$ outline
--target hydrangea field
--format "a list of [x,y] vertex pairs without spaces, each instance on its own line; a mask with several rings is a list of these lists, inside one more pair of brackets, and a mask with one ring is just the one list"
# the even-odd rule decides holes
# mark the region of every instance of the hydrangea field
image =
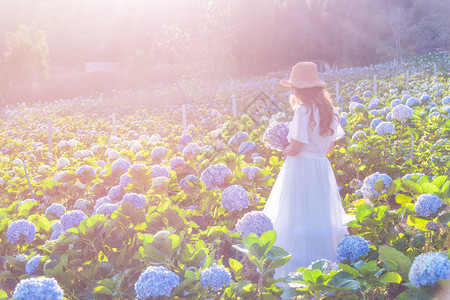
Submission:
[[[273,279],[274,270],[289,260],[290,254],[276,245],[276,233],[270,220],[262,211],[284,159],[281,150],[286,144],[279,136],[286,135],[293,113],[288,100],[290,94],[278,81],[288,76],[288,71],[209,86],[192,84],[185,89],[190,101],[185,107],[186,124],[184,129],[181,106],[164,104],[169,87],[148,92],[128,91],[88,98],[9,106],[0,111],[0,298],[31,299],[430,299],[446,299],[450,293],[449,209],[450,83],[448,72],[448,54],[443,52],[412,58],[401,65],[390,63],[321,73],[337,106],[341,109],[340,122],[346,132],[329,155],[347,214],[356,214],[356,220],[349,223],[351,234],[339,241],[337,252],[339,261],[319,260],[280,281]],[[145,103],[151,97],[157,97],[161,105],[150,107]],[[233,116],[233,97],[236,101],[237,117]]]

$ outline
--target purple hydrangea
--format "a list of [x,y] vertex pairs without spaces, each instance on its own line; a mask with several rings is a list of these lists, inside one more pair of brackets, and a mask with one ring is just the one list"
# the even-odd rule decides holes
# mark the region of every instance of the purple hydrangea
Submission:
[[181,179],[179,186],[183,188],[183,189],[188,190],[192,188],[188,183],[189,182],[193,183],[196,182],[198,183],[200,181],[197,176],[193,175],[194,174],[190,174]]
[[26,242],[29,243],[33,241],[35,237],[36,232],[36,228],[34,224],[27,220],[23,219],[12,222],[9,226],[7,232],[7,237],[9,242],[13,244],[14,244],[18,243],[22,235],[24,237]]
[[369,96],[370,98],[372,94],[371,91],[368,90],[363,93],[363,97],[368,98]]
[[265,131],[262,140],[264,144],[273,149],[281,151],[289,144],[287,137],[289,131],[289,127],[288,123],[283,122],[279,122],[273,121],[269,125]]
[[96,175],[96,171],[95,170],[92,166],[87,165],[83,165],[79,167],[76,172],[81,178],[81,179],[85,179],[85,178],[90,176],[94,176]]
[[341,116],[339,118],[339,122],[343,127],[347,125],[347,119],[345,117]]
[[224,164],[223,163],[219,163],[219,164],[212,165],[208,167],[202,172],[200,177],[201,181],[205,184],[206,188],[211,189],[216,189],[217,187],[225,183],[225,177],[232,174],[231,170]]
[[113,186],[108,192],[108,197],[112,200],[120,200],[120,199],[124,192],[123,188],[122,188],[119,186]]
[[229,140],[228,144],[229,146],[241,144],[240,143],[247,140],[249,136],[248,135],[246,132],[240,131],[239,131]]
[[401,104],[399,104],[392,109],[391,114],[392,119],[399,121],[402,121],[411,118],[413,115],[413,110],[409,107],[405,105]]
[[25,266],[25,272],[29,274],[32,274],[36,272],[37,271],[39,262],[43,256],[37,254],[28,260]]
[[179,285],[179,278],[176,274],[169,270],[165,267],[161,266],[149,266],[142,272],[135,284],[135,288],[136,294],[138,299],[148,299],[152,297],[165,296],[169,297],[173,288]]
[[57,203],[53,203],[46,209],[45,214],[46,217],[49,213],[53,213],[59,218],[65,213],[66,209],[62,204]]
[[406,103],[407,106],[410,107],[415,106],[419,104],[419,100],[417,98],[413,97],[412,97],[408,99]]
[[374,118],[371,122],[370,126],[374,128],[375,128],[383,121],[379,118]]
[[100,206],[105,203],[112,203],[112,201],[109,197],[105,196],[106,197],[102,197],[98,199],[97,199],[94,207],[94,211]]
[[249,180],[253,180],[256,174],[256,172],[261,171],[262,169],[256,166],[246,166],[242,168],[242,171],[247,174],[248,174]]
[[170,167],[173,171],[176,167],[180,166],[178,167],[183,167],[185,165],[185,161],[183,157],[174,157],[170,162]]
[[146,203],[146,199],[144,195],[135,193],[128,193],[124,195],[122,199],[122,206],[123,204],[123,203],[128,202],[132,204],[134,208],[139,209],[143,208]]
[[111,215],[112,213],[113,212],[118,209],[118,205],[114,203],[105,203],[101,205],[95,210],[94,214],[98,214]]
[[244,141],[239,145],[238,152],[241,155],[245,155],[250,153],[256,146],[256,144],[252,141]]
[[221,197],[222,207],[223,207],[230,211],[241,210],[247,208],[250,204],[250,200],[247,192],[242,186],[238,185],[232,185],[223,190]]
[[360,97],[357,95],[353,95],[351,98],[351,102],[362,102],[362,98],[361,100]]
[[56,222],[52,224],[51,229],[52,227],[52,233],[49,240],[54,240],[58,238],[58,237],[64,233],[62,226],[60,221],[56,221]]
[[222,265],[215,265],[206,269],[201,272],[200,280],[204,288],[208,289],[210,288],[215,291],[219,291],[221,289],[225,286],[226,288],[230,284],[231,280],[231,273]]
[[65,231],[73,227],[78,226],[81,221],[87,218],[83,211],[79,210],[73,210],[68,212],[67,212],[62,216],[60,220],[62,227],[63,231]]
[[182,134],[182,135],[179,140],[179,143],[183,144],[187,144],[191,142],[193,139],[193,137],[189,134],[186,133]]
[[449,258],[445,254],[437,252],[423,253],[416,257],[410,269],[409,274],[409,279],[412,284],[418,288],[422,286],[428,286],[433,285],[437,283],[439,279],[450,280],[450,262]]
[[371,98],[369,105],[368,104],[368,109],[373,109],[378,107],[382,105],[381,100],[377,98],[373,98],[372,100]]
[[124,188],[134,180],[126,173],[125,173],[120,176],[119,185],[119,187],[123,189]]
[[154,148],[151,154],[151,157],[154,159],[162,159],[167,155],[168,151],[166,148],[162,147],[158,147]]
[[254,234],[260,235],[265,232],[274,229],[273,224],[271,220],[264,212],[260,211],[252,211],[246,213],[242,218],[237,221],[236,228],[237,231],[240,232],[241,236],[245,236],[251,233],[256,233]]
[[127,171],[131,166],[130,162],[127,160],[123,158],[117,158],[112,164],[112,169],[113,173],[118,173],[122,174],[127,172]]
[[369,252],[369,245],[367,241],[360,236],[356,236],[352,235],[350,236],[346,236],[341,239],[338,243],[337,248],[337,256],[340,262],[346,259],[353,263],[359,258]]
[[391,122],[380,122],[375,129],[378,135],[382,135],[386,134],[389,135],[395,133],[395,127],[393,123]]
[[186,155],[195,156],[202,152],[202,148],[196,143],[189,143],[184,147],[182,151],[183,155]]
[[364,131],[358,130],[360,131],[355,132],[352,137],[352,139],[360,139],[364,137],[366,137],[366,133]]
[[363,192],[364,197],[370,199],[379,197],[381,195],[375,188],[375,184],[378,180],[382,179],[384,182],[384,187],[382,192],[385,193],[387,189],[387,187],[391,184],[392,180],[387,174],[381,174],[378,172],[375,173],[365,178],[361,190],[362,194]]
[[168,168],[164,166],[157,165],[153,165],[151,168],[151,176],[154,177],[165,177],[170,178],[170,172],[169,168]]
[[64,293],[54,278],[39,277],[37,278],[32,278],[22,279],[16,286],[12,298],[20,300],[40,300],[44,299],[55,300],[62,300]]
[[432,194],[423,194],[418,197],[414,207],[417,214],[421,216],[427,217],[432,215],[435,214],[442,205],[442,202],[440,198],[436,195]]

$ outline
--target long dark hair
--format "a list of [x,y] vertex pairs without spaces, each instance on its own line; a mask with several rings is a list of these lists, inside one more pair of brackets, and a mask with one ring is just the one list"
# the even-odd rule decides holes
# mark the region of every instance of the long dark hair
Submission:
[[314,117],[313,109],[314,105],[319,109],[320,121],[320,135],[323,136],[334,134],[334,131],[331,127],[333,116],[338,121],[338,115],[332,110],[335,108],[332,104],[332,101],[330,96],[326,89],[319,87],[306,88],[300,89],[292,86],[294,92],[290,99],[291,106],[294,110],[299,106],[297,105],[303,104],[307,106],[307,112],[310,112],[310,119],[309,126],[314,127],[316,124]]

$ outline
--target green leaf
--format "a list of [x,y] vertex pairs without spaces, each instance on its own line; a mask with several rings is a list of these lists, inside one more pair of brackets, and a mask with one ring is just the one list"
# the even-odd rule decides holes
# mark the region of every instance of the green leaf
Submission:
[[430,298],[420,289],[414,287],[407,290],[396,297],[395,300],[429,300]]
[[385,184],[383,179],[378,179],[380,180],[377,180],[374,186],[374,187],[377,192],[382,193],[382,192],[384,188]]
[[230,267],[233,272],[236,279],[238,280],[242,278],[244,271],[242,263],[234,259],[230,258],[229,259],[229,263]]
[[438,217],[438,221],[444,225],[442,226],[447,226],[447,225],[450,221],[450,213],[447,213],[443,214]]
[[408,215],[407,220],[407,225],[414,226],[418,229],[422,231],[428,231],[426,228],[426,224],[430,221],[415,216],[413,215]]
[[3,290],[0,290],[0,299],[4,299],[9,297],[8,296],[7,293]]
[[442,176],[438,176],[433,179],[432,184],[433,184],[439,188],[441,188],[441,187],[445,182],[447,180],[447,176],[445,175],[440,175]]
[[271,156],[269,160],[269,164],[272,166],[277,166],[279,164],[279,160],[277,156]]
[[354,277],[352,278],[357,278],[359,275],[359,271],[356,269],[346,264],[340,263],[339,264],[339,269],[343,269],[341,270],[344,271],[352,275]]
[[379,280],[385,283],[401,283],[402,279],[402,277],[396,272],[388,272],[390,273],[386,273],[380,276],[378,279]]
[[249,250],[251,254],[257,258],[259,261],[263,256],[265,251],[264,250],[264,246],[260,240],[257,236],[257,235],[252,233],[243,238],[243,245]]
[[381,261],[386,264],[387,267],[393,271],[400,273],[401,277],[406,281],[408,281],[408,274],[412,263],[410,259],[405,255],[401,252],[392,247],[388,246],[379,246],[379,253]]
[[358,208],[356,214],[356,219],[358,222],[362,222],[366,217],[372,214],[372,210],[373,210],[371,206],[367,204],[364,204],[359,207]]
[[111,295],[113,294],[112,290],[105,286],[98,286],[93,289],[92,294]]
[[440,193],[440,189],[435,185],[434,184],[425,182],[426,183],[421,184],[422,189],[424,194],[428,194],[430,193],[434,194],[438,194]]
[[395,201],[399,204],[406,203],[410,203],[412,201],[412,197],[408,196],[404,194],[400,194],[400,193],[395,197]]
[[271,249],[275,242],[276,238],[276,233],[274,230],[270,230],[268,231],[267,231],[262,234],[261,235],[259,239],[263,244],[264,254],[265,254]]

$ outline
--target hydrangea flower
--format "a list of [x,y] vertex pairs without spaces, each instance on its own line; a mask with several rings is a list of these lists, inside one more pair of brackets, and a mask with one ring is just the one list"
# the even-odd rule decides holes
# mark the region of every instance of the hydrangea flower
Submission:
[[113,186],[108,192],[108,197],[112,200],[120,200],[121,197],[124,191],[120,186]]
[[176,167],[180,166],[178,167],[183,167],[185,165],[185,161],[183,157],[174,157],[170,162],[170,167],[173,171]]
[[94,214],[98,214],[111,215],[112,213],[113,212],[118,209],[118,205],[114,203],[105,203],[101,205],[95,210]]
[[193,139],[193,137],[189,134],[186,133],[182,134],[182,135],[179,140],[179,143],[183,144],[187,144],[191,142]]
[[439,279],[443,279],[447,280],[450,279],[450,261],[446,254],[436,252],[422,254],[416,257],[410,269],[409,274],[409,279],[412,284],[418,288],[422,286],[428,286],[436,284]]
[[447,96],[442,99],[442,104],[445,105],[450,104],[450,96]]
[[350,183],[350,187],[356,190],[361,188],[363,185],[362,181],[357,179],[353,179]]
[[256,146],[256,144],[252,141],[244,141],[239,145],[238,152],[241,155],[249,154],[247,153],[251,152]]
[[134,180],[126,173],[125,173],[121,175],[119,181],[119,187],[123,189],[124,188]]
[[157,165],[153,165],[151,168],[151,176],[154,177],[159,177],[163,176],[169,178],[170,178],[170,172],[168,168],[164,166]]
[[68,212],[67,212],[62,216],[60,220],[62,227],[63,231],[65,231],[68,229],[78,225],[81,221],[87,218],[83,211],[79,210],[73,210]]
[[399,104],[392,109],[391,113],[392,119],[399,121],[402,121],[411,118],[413,115],[413,110],[409,107],[405,105],[401,104]]
[[245,213],[242,218],[237,221],[236,226],[236,230],[243,236],[249,235],[250,233],[254,233],[260,235],[265,232],[274,229],[273,224],[271,220],[264,212],[260,211],[253,211]]
[[351,98],[351,102],[362,102],[362,98],[361,100],[360,97],[357,95],[353,95]]
[[28,260],[25,266],[25,272],[29,274],[35,273],[37,270],[39,262],[43,256],[37,254]]
[[363,97],[368,98],[369,96],[370,98],[372,94],[371,91],[368,90],[363,93]]
[[391,122],[380,122],[375,129],[378,135],[389,134],[387,135],[395,133],[395,127],[393,123]]
[[253,180],[256,174],[256,172],[261,171],[262,169],[256,166],[250,166],[250,165],[242,168],[242,171],[247,174],[248,174],[249,180]]
[[395,99],[391,101],[391,107],[395,107],[401,104],[402,104],[402,100],[398,99]]
[[346,236],[341,239],[338,243],[337,248],[337,256],[340,262],[346,259],[353,263],[360,257],[365,255],[369,250],[369,245],[367,241],[363,238],[359,236],[350,235],[352,236]]
[[229,140],[228,144],[229,146],[241,144],[240,143],[247,140],[249,136],[248,135],[246,132],[240,131],[239,131]]
[[146,203],[146,199],[144,195],[135,193],[128,193],[124,195],[122,199],[122,206],[124,202],[129,202],[133,204],[134,208],[139,209],[143,208]]
[[420,99],[421,104],[422,103],[427,102],[432,99],[431,98],[429,95],[425,94],[423,94]]
[[112,201],[109,197],[105,196],[106,197],[102,197],[96,200],[96,203],[94,207],[94,211],[100,206],[105,203],[112,203]]
[[339,118],[339,122],[342,127],[343,125],[343,127],[347,125],[347,119],[345,117],[341,116]]
[[62,204],[57,203],[53,203],[46,209],[45,214],[46,217],[49,213],[53,213],[59,218],[65,213],[66,209]]
[[222,265],[215,265],[206,269],[201,272],[200,280],[204,288],[208,289],[210,288],[215,291],[219,291],[221,289],[225,286],[226,288],[230,284],[231,280],[231,273]]
[[195,156],[202,152],[202,149],[197,143],[193,142],[194,143],[190,143],[185,146],[182,151],[183,155],[186,155]]
[[356,132],[352,135],[352,139],[360,139],[364,137],[366,137],[366,133],[363,131],[360,130]]
[[430,113],[428,117],[430,119],[434,118],[435,117],[440,117],[441,115],[439,112],[435,111],[435,112]]
[[287,138],[289,131],[289,127],[288,123],[283,122],[279,122],[273,121],[269,125],[265,131],[262,139],[263,143],[269,147],[269,148],[281,151],[290,143]]
[[352,103],[351,103],[349,107],[350,111],[357,112],[359,111],[360,112],[364,110],[365,108],[365,106],[361,103],[354,102]]
[[378,118],[374,118],[371,122],[370,126],[374,128],[376,128],[382,121],[382,120]]
[[95,170],[92,166],[87,165],[83,165],[79,167],[76,172],[82,179],[86,179],[85,178],[90,176],[94,176],[96,175],[96,171]]
[[52,233],[49,240],[54,240],[58,238],[58,237],[64,233],[62,226],[60,221],[59,220],[54,223],[53,223],[51,227],[52,229]]
[[412,97],[408,99],[406,103],[407,106],[410,107],[415,106],[419,104],[419,100],[417,98],[413,97]]
[[339,266],[337,263],[327,259],[319,259],[312,262],[311,263],[307,268],[312,270],[312,266],[317,263],[323,263],[324,271],[325,271],[324,274],[328,274],[332,271],[337,271],[339,270]]
[[220,185],[224,184],[225,180],[225,176],[230,175],[232,174],[231,170],[224,164],[223,163],[219,163],[219,164],[209,166],[202,172],[200,177],[201,181],[205,184],[206,188],[211,189],[215,189]]
[[239,210],[247,208],[250,204],[250,200],[247,192],[242,186],[238,185],[232,185],[223,190],[221,197],[222,207],[226,208],[227,210],[232,211]]
[[418,175],[418,179],[419,178],[423,176],[425,176],[425,174],[423,173],[413,173],[411,174],[407,174],[402,177],[402,179],[405,179],[410,180],[412,176],[417,175]]
[[131,165],[129,161],[123,158],[117,158],[112,164],[112,169],[113,173],[118,173],[122,174],[126,172],[130,167]]
[[436,213],[438,209],[442,206],[442,202],[440,198],[436,195],[432,194],[423,194],[418,197],[414,207],[416,212],[417,213],[421,216],[427,217]]
[[184,190],[188,190],[192,188],[188,183],[189,182],[193,183],[194,182],[200,182],[200,180],[195,175],[191,174],[190,174],[181,179],[179,186],[180,185]]
[[365,198],[369,198],[370,199],[379,197],[381,195],[375,188],[375,183],[381,178],[384,182],[384,187],[382,192],[385,193],[387,189],[387,187],[391,184],[392,180],[387,174],[381,174],[378,172],[375,173],[365,178],[361,190]]
[[44,299],[53,300],[61,300],[64,294],[57,282],[54,278],[38,277],[40,278],[34,278],[22,279],[16,286],[12,298],[20,300],[40,300]]
[[61,157],[57,162],[57,167],[59,168],[63,168],[69,164],[69,160],[67,158],[63,157]]
[[135,288],[136,294],[138,299],[148,299],[152,297],[163,296],[170,296],[171,292],[173,288],[179,285],[179,277],[174,273],[166,268],[162,266],[148,266],[141,274],[135,284]]
[[167,155],[168,151],[166,148],[162,147],[157,147],[152,150],[151,157],[154,159],[162,159]]
[[7,232],[7,237],[10,243],[15,244],[19,242],[21,236],[25,237],[25,241],[28,243],[32,242],[34,240],[36,232],[36,228],[34,224],[27,220],[23,219],[12,222],[9,226]]
[[378,107],[382,105],[381,100],[377,98],[374,98],[370,100],[368,107],[368,109],[373,109]]

